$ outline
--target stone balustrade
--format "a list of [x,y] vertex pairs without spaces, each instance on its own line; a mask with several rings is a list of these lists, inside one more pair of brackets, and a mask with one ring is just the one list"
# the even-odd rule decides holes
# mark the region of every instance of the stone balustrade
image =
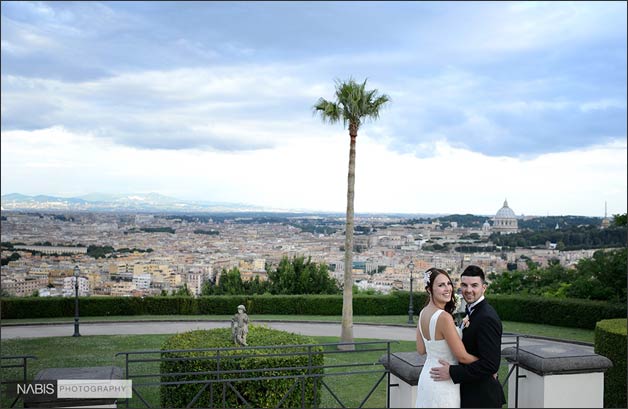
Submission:
[[[508,368],[512,373],[508,380],[508,407],[544,408],[555,407],[577,407],[603,408],[604,372],[613,365],[608,358],[594,353],[593,346],[519,336],[519,346],[510,346],[502,349],[502,358],[508,362]],[[389,363],[386,354],[379,360],[391,373],[390,408],[403,408],[414,407],[416,399],[418,379],[426,358],[414,352],[391,353]],[[511,341],[502,344],[512,345]]]

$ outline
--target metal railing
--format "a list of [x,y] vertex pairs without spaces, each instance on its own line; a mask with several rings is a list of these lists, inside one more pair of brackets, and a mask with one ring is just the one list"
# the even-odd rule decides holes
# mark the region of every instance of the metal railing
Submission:
[[[12,396],[9,392],[11,385],[16,385],[19,383],[27,383],[28,365],[28,360],[31,359],[37,360],[37,357],[32,355],[17,355],[13,356],[0,356],[0,370],[1,374],[0,379],[0,391],[2,392],[0,395]],[[19,369],[21,368],[21,378],[13,379],[9,379],[9,375],[6,374],[7,370]],[[16,391],[15,399],[9,404],[9,407],[13,408],[23,396]],[[0,401],[0,406],[4,403]],[[17,363],[10,361],[18,361]],[[9,361],[8,364],[4,361]]]
[[512,365],[501,387],[505,387],[513,373],[515,377],[514,388],[515,386],[514,399],[514,408],[518,408],[519,390],[519,380],[528,377],[525,375],[521,375],[519,371],[520,364],[519,361],[519,356],[521,341],[523,339],[538,340],[571,344],[588,346],[593,347],[593,344],[588,342],[561,339],[543,336],[531,335],[525,335],[513,333],[504,333],[503,338],[515,338],[511,341],[502,342],[502,348],[509,345],[514,347],[514,353],[512,354],[502,355],[502,361],[506,361],[507,365]]
[[[215,390],[220,388],[219,402],[223,408],[227,403],[227,392],[233,393],[241,405],[252,406],[238,389],[238,385],[248,381],[294,380],[279,402],[277,408],[288,401],[288,397],[297,390],[301,393],[300,407],[319,407],[321,393],[326,393],[333,404],[343,407],[363,407],[386,378],[386,407],[390,407],[390,387],[390,372],[377,361],[379,356],[362,360],[352,359],[344,362],[332,363],[334,357],[350,354],[367,354],[373,352],[383,352],[390,363],[391,345],[397,341],[370,341],[345,344],[332,343],[249,347],[135,351],[119,352],[115,356],[124,358],[125,379],[133,379],[133,394],[146,408],[159,407],[159,402],[150,403],[144,395],[144,388],[160,388],[181,385],[198,385],[199,389],[185,406],[192,407],[206,393],[210,394],[209,407],[214,407]],[[2,374],[0,384],[3,397],[2,404],[6,404],[10,394],[6,393],[11,385],[28,381],[28,359],[38,359],[32,355],[0,356]],[[519,374],[519,352],[522,339],[554,339],[510,333],[503,333],[502,350],[509,346],[514,347],[514,354],[502,355],[501,364],[512,365],[501,384],[504,389],[514,375],[514,407],[518,409],[519,379],[526,377]],[[341,376],[361,375],[375,374],[373,385],[357,404],[349,405],[334,389],[330,379]],[[234,368],[233,363],[239,359],[255,360],[279,357],[303,358],[305,364],[251,368]],[[204,371],[153,372],[146,370],[146,366],[184,361],[191,362],[211,362]],[[17,394],[8,407],[15,407],[22,396]],[[12,369],[21,372],[10,379],[6,372]],[[353,350],[338,350],[339,345],[353,346]],[[305,399],[308,388],[312,398]],[[278,376],[277,371],[285,372]],[[129,407],[129,399],[125,403]],[[325,407],[331,407],[328,402]]]
[[[319,407],[324,392],[328,401],[324,407],[330,407],[329,403],[337,404],[341,407],[363,407],[386,378],[386,402],[389,407],[390,373],[378,361],[379,356],[368,355],[376,352],[382,352],[390,356],[390,344],[396,341],[370,341],[341,344],[330,343],[299,345],[255,346],[244,347],[137,351],[119,352],[115,357],[124,357],[125,378],[133,380],[133,396],[148,408],[157,406],[147,396],[151,387],[153,396],[158,386],[160,396],[173,392],[177,393],[177,388],[197,388],[194,393],[187,396],[183,405],[189,408],[199,404],[205,407],[231,407],[235,404],[254,408],[256,404],[244,391],[246,382],[255,382],[285,380],[290,386],[274,392],[283,394],[276,402],[276,408],[284,405],[306,407]],[[372,387],[361,397],[359,404],[348,404],[341,395],[346,391],[338,391],[332,380],[338,376],[368,375],[373,381]],[[264,361],[270,358],[280,358],[281,366],[264,366]],[[195,364],[198,370],[188,371],[175,369]],[[367,355],[364,359],[343,359],[349,355]],[[161,369],[156,372],[146,371],[146,367],[158,365]],[[352,349],[339,349],[340,344]],[[294,396],[300,391],[300,398]],[[135,407],[140,402],[134,401]],[[126,399],[127,408],[130,402]]]
[[502,361],[505,361],[507,365],[512,365],[502,385],[505,388],[510,378],[514,373],[514,408],[518,408],[519,390],[519,380],[528,377],[525,375],[521,375],[519,371],[520,364],[519,357],[520,348],[522,339],[537,340],[547,341],[588,346],[593,347],[592,343],[580,341],[566,340],[544,336],[530,335],[525,335],[513,333],[504,333],[502,338],[513,338],[512,341],[502,341],[502,350],[509,345],[514,348],[514,353],[502,355]]
[[[501,345],[503,350],[505,345],[511,345],[515,347],[515,353],[514,357],[510,355],[506,356],[502,356],[502,361],[506,360],[506,363],[512,365],[505,379],[501,384],[503,389],[505,389],[508,382],[514,371],[515,374],[515,408],[518,408],[519,379],[526,376],[519,375],[519,356],[520,338],[525,336],[517,334],[511,333],[504,333],[503,336]],[[503,338],[515,338],[511,341],[503,341]],[[507,402],[510,394],[510,390],[506,398]]]

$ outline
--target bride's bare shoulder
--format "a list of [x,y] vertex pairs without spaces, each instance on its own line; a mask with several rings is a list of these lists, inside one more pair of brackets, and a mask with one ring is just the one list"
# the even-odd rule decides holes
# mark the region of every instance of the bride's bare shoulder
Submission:
[[445,324],[450,324],[448,323],[454,324],[453,316],[445,311],[443,311],[438,318],[438,322],[441,322]]

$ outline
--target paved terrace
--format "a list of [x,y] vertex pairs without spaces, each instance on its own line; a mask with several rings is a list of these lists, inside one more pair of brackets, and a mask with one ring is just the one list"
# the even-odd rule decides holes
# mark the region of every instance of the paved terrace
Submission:
[[[119,322],[93,323],[80,323],[80,332],[82,336],[105,335],[164,334],[172,334],[196,330],[201,330],[217,328],[230,328],[230,321],[155,321],[131,322],[117,321]],[[3,325],[1,329],[0,339],[6,339],[51,337],[70,336],[74,333],[74,323],[51,323],[45,324]],[[354,324],[354,337],[401,341],[415,341],[415,328],[409,326],[393,325]],[[340,323],[331,323],[268,321],[255,321],[254,324],[265,324],[271,328],[311,336],[339,336],[340,330]],[[547,343],[547,340],[534,338],[521,338],[521,345],[538,345]],[[513,336],[504,336],[502,340],[503,348],[515,340]],[[584,346],[593,354],[593,345]]]

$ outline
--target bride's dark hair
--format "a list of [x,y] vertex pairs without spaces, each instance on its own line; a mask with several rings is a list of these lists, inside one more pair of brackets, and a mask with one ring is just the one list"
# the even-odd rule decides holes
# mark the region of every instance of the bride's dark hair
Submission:
[[[427,301],[425,305],[428,305],[431,299],[432,294],[433,290],[433,284],[437,276],[441,274],[446,276],[449,281],[452,282],[451,278],[446,271],[438,268],[433,267],[429,269],[424,273],[429,273],[429,281],[425,287],[425,289],[428,294]],[[454,292],[452,287],[451,299],[445,304],[444,310],[452,315],[456,308]]]

